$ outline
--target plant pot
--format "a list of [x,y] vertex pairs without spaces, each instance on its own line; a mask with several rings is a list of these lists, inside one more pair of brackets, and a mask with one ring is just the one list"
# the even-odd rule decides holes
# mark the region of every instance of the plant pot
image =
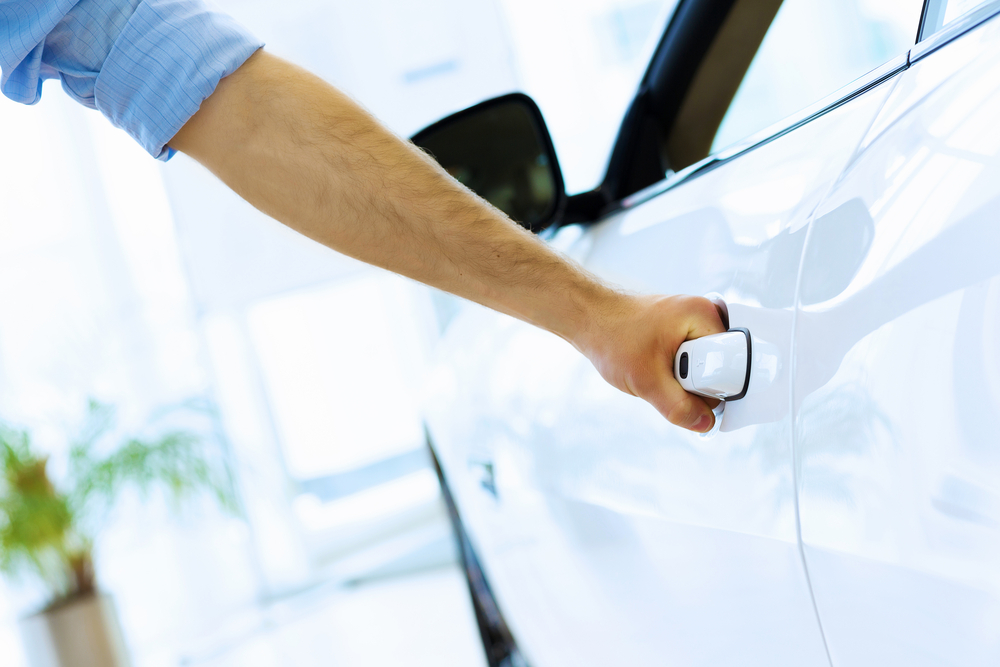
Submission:
[[21,620],[20,627],[29,667],[128,667],[129,663],[116,610],[111,597],[95,594],[78,598]]

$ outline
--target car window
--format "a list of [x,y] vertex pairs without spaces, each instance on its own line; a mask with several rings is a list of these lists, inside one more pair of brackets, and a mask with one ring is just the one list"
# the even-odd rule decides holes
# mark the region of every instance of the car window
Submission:
[[976,9],[993,1],[994,0],[928,0],[926,14],[922,31],[921,38],[925,39],[960,18]]
[[823,98],[909,49],[915,43],[923,0],[786,0],[781,6],[725,115],[712,144],[713,153],[769,126]]

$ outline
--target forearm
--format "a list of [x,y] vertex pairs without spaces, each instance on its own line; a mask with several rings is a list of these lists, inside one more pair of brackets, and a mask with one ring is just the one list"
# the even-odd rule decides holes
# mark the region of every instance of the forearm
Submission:
[[672,377],[671,364],[676,349],[684,340],[723,330],[714,306],[705,299],[629,295],[613,289],[560,255],[453,179],[422,151],[392,134],[348,97],[304,70],[260,51],[223,81],[169,144],[197,159],[254,206],[298,231],[338,251],[491,307],[556,333],[580,349],[612,385],[649,402],[673,423],[701,431],[712,425],[711,409],[701,398],[686,393]]
[[515,316],[572,340],[578,338],[599,301],[615,298],[613,291],[553,250],[456,181],[419,149],[395,136],[347,96],[302,69],[261,51],[224,81],[170,144],[197,159],[254,206],[298,231],[338,251]]

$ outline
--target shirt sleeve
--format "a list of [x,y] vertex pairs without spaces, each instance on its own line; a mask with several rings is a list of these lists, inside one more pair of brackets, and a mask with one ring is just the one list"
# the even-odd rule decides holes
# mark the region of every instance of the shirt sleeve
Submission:
[[56,76],[41,65],[46,37],[74,6],[77,0],[0,0],[0,90],[10,99],[26,104],[35,104],[40,97],[42,79]]
[[[37,0],[0,0],[0,65],[3,69],[2,93],[22,103],[33,104],[40,98],[42,79],[60,77],[65,90],[78,101],[103,113],[113,124],[129,133],[153,156],[166,160],[174,154],[166,145],[214,90],[221,79],[239,68],[263,44],[230,17],[210,9],[202,0]],[[41,5],[45,20],[23,20]]]

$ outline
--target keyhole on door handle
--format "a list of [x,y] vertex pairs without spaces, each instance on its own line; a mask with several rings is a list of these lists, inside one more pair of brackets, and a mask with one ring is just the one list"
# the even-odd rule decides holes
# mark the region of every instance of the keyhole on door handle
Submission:
[[736,328],[724,333],[707,336],[683,343],[678,350],[674,362],[674,372],[676,380],[688,392],[720,400],[719,404],[713,409],[715,424],[709,432],[700,435],[701,439],[713,437],[720,430],[726,402],[739,400],[745,396],[749,387],[752,364],[752,338],[748,329]]

